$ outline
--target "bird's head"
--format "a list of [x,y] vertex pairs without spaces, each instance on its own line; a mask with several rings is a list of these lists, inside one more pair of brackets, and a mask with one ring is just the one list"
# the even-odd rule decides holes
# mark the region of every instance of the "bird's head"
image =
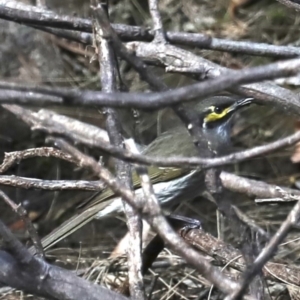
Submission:
[[216,129],[223,127],[227,127],[231,120],[235,112],[244,107],[251,104],[254,99],[252,98],[241,98],[222,96],[216,96],[207,99],[201,102],[197,105],[196,109],[199,113],[200,123],[203,129],[203,130]]

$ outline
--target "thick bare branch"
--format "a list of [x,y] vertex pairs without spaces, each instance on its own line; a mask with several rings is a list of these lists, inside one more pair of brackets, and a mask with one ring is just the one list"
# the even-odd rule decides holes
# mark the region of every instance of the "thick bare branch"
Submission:
[[[184,239],[191,244],[197,249],[203,252],[211,257],[215,260],[215,264],[224,266],[231,267],[243,273],[246,269],[246,265],[242,255],[241,251],[228,244],[221,240],[215,237],[201,229],[192,229],[187,232],[182,234]],[[263,270],[263,273],[266,279],[269,279],[281,282],[284,282],[298,286],[300,286],[300,274],[299,269],[295,266],[291,265],[287,265],[283,263],[272,262],[268,262]]]
[[[43,109],[36,112],[17,105],[3,105],[4,108],[14,114],[18,118],[25,122],[32,130],[38,130],[47,132],[49,134],[57,134],[62,135],[71,139],[76,143],[80,143],[86,145],[90,147],[94,147],[101,148],[101,145],[109,144],[109,139],[108,135],[106,131],[96,126],[89,124],[83,122],[57,113],[49,110]],[[122,151],[118,149],[117,151]]]
[[[131,42],[126,45],[130,49],[139,57],[151,63],[165,67],[166,71],[175,72],[181,72],[194,75],[195,77],[200,79],[209,78],[215,78],[228,72],[229,69],[220,66],[212,62],[183,49],[181,49],[172,45],[161,43],[157,45],[141,42]],[[289,109],[293,113],[300,111],[297,104],[299,101],[299,96],[291,91],[281,87],[271,82],[262,82],[258,83],[254,83],[239,87],[234,86],[230,87],[231,91],[245,95],[249,97],[253,97],[260,100],[263,104],[273,104],[285,109]],[[285,105],[287,98],[289,103],[286,107]]]
[[288,7],[292,8],[298,11],[300,10],[300,4],[299,0],[276,0],[283,4],[287,6]]
[[[0,18],[29,25],[65,38],[83,43],[92,44],[92,38],[90,32],[92,32],[92,25],[90,20],[68,16],[60,15],[53,12],[32,6],[22,4],[16,1],[12,1],[0,0]],[[171,43],[195,47],[202,49],[210,49],[220,51],[224,51],[240,53],[251,55],[273,56],[278,57],[292,58],[300,55],[300,51],[298,47],[273,45],[262,43],[257,43],[249,41],[236,41],[232,40],[215,38],[205,34],[198,33],[176,32],[166,32],[167,41]],[[120,24],[112,24],[113,27],[123,41],[151,41],[154,36],[153,31],[146,28],[135,26],[131,26]],[[51,26],[59,29],[48,28],[42,26]],[[71,32],[70,30],[82,31],[83,32]],[[69,30],[63,30],[64,28]]]
[[[56,96],[62,98],[60,105],[78,105],[102,107],[102,106],[119,107],[131,107],[145,109],[155,109],[174,105],[190,101],[196,98],[204,98],[233,87],[237,85],[288,76],[296,74],[299,70],[300,66],[300,59],[294,59],[273,63],[268,65],[235,71],[227,71],[218,77],[194,84],[159,93],[126,93],[122,92],[109,94],[95,91],[48,87],[36,87],[25,85],[10,84],[5,82],[0,82],[1,93],[0,96],[0,103],[23,103],[24,99],[31,99],[31,93],[39,93],[41,98],[44,95]],[[261,85],[260,89],[265,88],[262,94],[254,86],[248,94],[253,94],[258,98],[294,110],[294,113],[299,113],[299,106],[298,96],[290,92],[289,98],[283,100],[276,85],[273,88],[273,93],[279,93],[276,97],[267,94],[268,90],[265,86]],[[16,91],[23,91],[22,95],[12,101],[7,99],[8,93]],[[2,96],[3,91],[6,96]],[[44,98],[44,104],[47,102]],[[262,95],[265,95],[265,99]]]
[[[103,6],[96,0],[94,0],[92,8],[95,21],[94,27],[96,43],[98,47],[101,83],[103,92],[112,93],[117,91],[117,74],[119,74],[118,65],[114,49],[111,44],[109,36],[107,34],[102,22],[103,17],[109,24],[108,15]],[[127,224],[129,232],[129,241],[127,251],[129,272],[128,273],[131,299],[142,300],[145,298],[144,291],[143,277],[141,272],[142,266],[142,260],[141,256],[142,246],[142,222],[140,217],[133,208],[123,199],[124,210],[127,220]],[[105,108],[106,116],[107,114],[106,126],[111,144],[122,150],[123,138],[121,134],[121,123],[120,123],[117,111],[113,108]],[[132,177],[130,165],[121,160],[115,160],[117,176],[121,183],[128,189],[132,189]],[[108,2],[105,3],[108,7]]]
[[0,219],[0,234],[6,246],[8,252],[0,251],[0,279],[1,283],[27,292],[33,294],[49,298],[62,299],[60,300],[70,299],[77,300],[88,299],[95,300],[100,298],[106,300],[122,300],[129,299],[92,283],[79,277],[74,273],[49,264],[39,258],[32,255],[8,229]]
[[[221,178],[223,186],[230,190],[234,192],[242,193],[248,195],[249,197],[262,198],[278,198],[282,196],[278,189],[278,186],[272,184],[268,184],[262,181],[254,180],[239,176],[226,172],[221,172],[220,178]],[[288,188],[280,187],[280,189],[285,191],[286,193],[300,196],[300,191],[296,189],[292,189]],[[290,201],[296,201],[291,199],[283,199],[281,198],[283,202]]]

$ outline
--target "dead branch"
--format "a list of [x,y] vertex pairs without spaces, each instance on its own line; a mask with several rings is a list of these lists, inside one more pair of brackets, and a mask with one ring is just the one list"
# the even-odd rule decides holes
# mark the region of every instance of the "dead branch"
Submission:
[[101,181],[74,180],[45,180],[33,178],[29,178],[12,175],[0,175],[0,185],[12,186],[17,188],[28,189],[37,189],[53,191],[68,190],[94,191],[98,192],[102,191],[105,186]]
[[[118,63],[116,59],[115,50],[111,45],[109,37],[106,33],[103,25],[102,18],[108,19],[108,2],[106,2],[106,7],[107,11],[104,10],[104,5],[95,0],[96,1],[92,1],[93,6],[92,8],[95,21],[94,27],[95,35],[95,39],[98,49],[98,57],[100,69],[100,74],[102,89],[103,92],[112,93],[117,91],[117,74],[119,74]],[[127,220],[127,224],[129,232],[129,241],[127,249],[128,265],[128,274],[130,290],[130,294],[133,299],[145,299],[143,279],[141,272],[142,264],[141,252],[142,242],[142,222],[140,217],[135,210],[122,199],[125,213]],[[121,124],[119,120],[117,111],[112,108],[104,108],[107,115],[106,126],[110,141],[112,145],[122,149],[123,139],[121,135]],[[126,188],[132,190],[132,175],[130,165],[121,160],[115,160],[116,170],[117,177]]]
[[[246,269],[246,265],[242,255],[241,251],[228,244],[206,232],[201,228],[199,229],[192,229],[182,234],[184,239],[198,249],[213,258],[215,265],[225,265],[230,268],[233,268],[243,273]],[[269,279],[281,282],[288,283],[292,285],[300,286],[299,278],[300,278],[299,268],[292,265],[288,265],[277,262],[267,262],[263,269],[263,273],[266,279]]]
[[[227,70],[221,74],[220,70],[210,67],[209,70],[214,73],[217,72],[221,76],[198,83],[164,92],[156,93],[132,93],[128,94],[123,92],[106,94],[102,92],[62,88],[36,87],[25,85],[11,84],[4,82],[0,82],[1,93],[0,100],[2,104],[7,103],[12,104],[25,103],[30,103],[31,93],[40,94],[40,97],[47,95],[54,96],[62,99],[56,104],[64,105],[84,105],[100,107],[102,106],[119,107],[131,107],[143,109],[156,109],[190,101],[196,98],[204,98],[238,85],[293,75],[299,71],[300,59],[293,59],[274,63],[267,65],[237,71]],[[273,87],[273,93],[270,89],[270,94],[266,96],[269,91],[268,87],[264,84],[257,84],[257,88],[249,86],[250,90],[249,92],[245,86],[245,93],[263,101],[267,101],[293,109],[296,114],[299,110],[299,104],[298,97],[292,93],[275,85]],[[23,91],[22,95],[15,97],[11,100],[10,94],[16,91]],[[50,104],[47,99],[43,99],[42,105]],[[282,95],[290,93],[289,98],[282,99]],[[276,99],[271,95],[277,92]]]
[[57,149],[49,147],[43,147],[41,148],[34,148],[21,151],[10,152],[5,154],[4,160],[0,166],[0,173],[3,173],[11,167],[12,165],[17,164],[22,160],[35,157],[52,157],[59,158],[66,161],[73,163],[74,163],[74,161],[71,156]]
[[[92,44],[92,25],[90,20],[76,17],[57,14],[48,10],[28,5],[22,4],[16,1],[6,1],[2,0],[0,3],[0,18],[34,27],[44,31],[52,33],[58,36],[82,43]],[[253,55],[269,56],[290,58],[295,57],[300,55],[300,51],[298,47],[280,45],[274,45],[263,43],[257,43],[249,41],[239,41],[215,38],[208,35],[199,33],[177,32],[170,31],[165,33],[167,41],[173,44],[183,45],[193,47],[198,47],[201,49],[207,49]],[[121,24],[111,24],[122,41],[151,41],[154,37],[153,30],[141,27]],[[291,4],[292,1],[285,0]],[[78,32],[73,32],[69,30],[75,30]]]
[[85,299],[99,299],[100,295],[102,299],[109,300],[118,299],[123,300],[128,299],[121,295],[85,280],[79,277],[74,273],[55,266],[51,265],[37,257],[33,256],[7,228],[0,220],[0,233],[6,245],[7,251],[0,250],[0,261],[1,265],[0,272],[0,281],[4,284],[15,288],[20,289],[32,294],[61,300],[70,299],[78,300]]

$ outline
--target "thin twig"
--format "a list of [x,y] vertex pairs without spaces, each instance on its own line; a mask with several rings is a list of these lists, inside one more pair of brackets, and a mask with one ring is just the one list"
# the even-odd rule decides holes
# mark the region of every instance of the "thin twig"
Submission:
[[0,175],[0,185],[11,186],[24,189],[37,189],[53,191],[72,190],[93,191],[98,192],[102,191],[105,186],[101,181],[74,180],[44,180],[33,178],[29,178],[12,175]]
[[153,24],[154,38],[153,42],[156,43],[164,43],[166,42],[165,33],[163,27],[162,20],[159,11],[158,5],[158,1],[156,0],[148,0],[150,14],[152,19]]
[[35,148],[5,153],[5,156],[3,161],[1,165],[0,166],[0,173],[3,173],[9,169],[12,165],[17,164],[22,160],[30,158],[39,157],[52,157],[59,158],[66,161],[73,163],[75,163],[74,162],[73,158],[69,155],[55,148],[49,147],[42,147],[40,148]]
[[[97,192],[102,191],[105,186],[104,182],[98,181],[72,180],[43,180],[32,178],[21,177],[13,175],[0,175],[0,184],[25,189],[35,189],[50,190],[54,191],[59,190],[74,190],[93,191]],[[272,199],[273,198],[278,198],[282,195],[278,191],[278,186],[255,180],[250,179],[226,172],[221,172],[220,178],[224,187],[235,192],[243,193],[251,197]],[[300,190],[292,189],[281,186],[280,189],[284,190],[287,193],[300,196]],[[296,201],[292,199],[284,199],[280,198],[281,202]]]
[[11,200],[4,192],[0,190],[0,196],[12,209],[12,210],[16,212],[24,223],[31,239],[36,250],[37,255],[42,258],[46,257],[45,256],[41,242],[40,238],[38,235],[37,230],[36,230],[27,214],[26,210],[24,208],[21,204],[18,205]]
[[229,300],[239,299],[244,295],[249,284],[254,277],[261,272],[261,270],[266,263],[274,254],[279,245],[284,239],[287,235],[291,229],[293,225],[296,225],[299,219],[300,215],[300,197],[295,195],[287,194],[282,190],[282,194],[284,198],[291,198],[298,201],[285,220],[266,246],[261,252],[255,260],[252,266],[245,271],[243,280],[241,285],[232,294],[227,296],[226,299]]

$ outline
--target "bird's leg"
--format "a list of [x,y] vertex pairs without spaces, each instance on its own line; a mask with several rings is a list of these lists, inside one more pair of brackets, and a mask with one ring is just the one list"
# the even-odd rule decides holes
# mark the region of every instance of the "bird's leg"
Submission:
[[[156,235],[149,243],[146,247],[143,253],[143,266],[142,271],[143,275],[145,274],[155,260],[159,254],[163,249],[165,245],[163,241],[160,237],[159,235]],[[174,230],[183,234],[187,231],[191,229],[196,229],[201,227],[201,224],[199,220],[194,219],[178,215],[172,214],[166,217],[168,221]]]
[[167,218],[168,222],[170,223],[174,230],[178,231],[179,230],[182,236],[183,235],[187,233],[187,231],[188,231],[192,229],[197,229],[201,228],[201,223],[199,220],[192,218],[187,217],[180,215],[174,214],[170,214]]

